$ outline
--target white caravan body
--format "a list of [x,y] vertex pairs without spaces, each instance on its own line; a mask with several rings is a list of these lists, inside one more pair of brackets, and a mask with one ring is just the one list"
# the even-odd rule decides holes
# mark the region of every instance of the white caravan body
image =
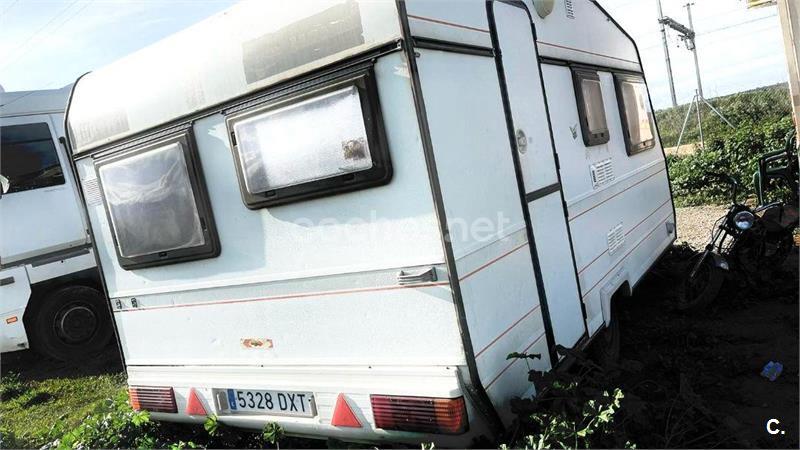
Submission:
[[[197,422],[214,413],[225,424],[255,429],[276,421],[290,434],[351,440],[434,441],[443,445],[465,445],[473,437],[497,432],[511,420],[510,399],[535,393],[526,375],[530,369],[549,370],[559,362],[555,346],[582,347],[611,320],[611,297],[629,292],[674,240],[674,214],[665,163],[635,44],[595,1],[519,2],[351,1],[246,2],[78,80],[68,112],[69,139],[125,361],[133,404],[162,420]],[[533,360],[505,359],[512,352],[541,355]]]
[[3,183],[0,199],[0,316],[0,351],[7,352],[29,348],[29,338],[26,327],[30,330],[34,325],[36,301],[44,298],[54,290],[76,282],[85,284],[97,281],[95,260],[87,230],[88,225],[65,147],[58,140],[64,136],[64,112],[72,85],[55,90],[0,92],[0,174]]

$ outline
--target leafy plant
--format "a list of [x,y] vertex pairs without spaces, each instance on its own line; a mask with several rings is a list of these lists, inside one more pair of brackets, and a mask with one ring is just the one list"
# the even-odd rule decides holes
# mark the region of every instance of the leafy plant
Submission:
[[727,174],[738,180],[741,185],[740,192],[742,196],[754,195],[753,175],[757,170],[758,158],[765,153],[783,148],[786,136],[793,132],[794,127],[791,118],[788,116],[774,122],[744,123],[734,131],[725,130],[724,134],[710,135],[706,141],[706,148],[689,155],[678,156],[674,155],[668,156],[668,163],[673,190],[678,206],[688,206],[709,203],[727,203],[730,198],[728,185],[708,176],[705,172],[715,172]]
[[274,422],[268,422],[264,427],[262,431],[262,437],[268,442],[274,445],[278,448],[280,448],[279,442],[284,436],[284,431],[282,427],[278,424]]
[[[605,378],[604,369],[587,359],[581,354],[559,346],[558,351],[563,355],[569,355],[576,360],[574,367],[569,372],[557,371],[540,372],[531,369],[528,379],[533,382],[538,394],[535,398],[512,400],[512,408],[517,415],[517,430],[511,439],[512,447],[536,450],[550,448],[592,448],[596,447],[633,448],[633,444],[625,439],[615,420],[615,416],[621,409],[624,396],[621,390],[616,388],[611,391],[601,388]],[[537,355],[519,354],[510,354],[508,358],[533,359]]]

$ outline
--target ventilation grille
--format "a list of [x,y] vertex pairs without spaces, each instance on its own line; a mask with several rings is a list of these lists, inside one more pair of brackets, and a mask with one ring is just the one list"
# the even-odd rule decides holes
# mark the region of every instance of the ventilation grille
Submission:
[[614,173],[611,159],[606,159],[590,166],[591,176],[593,187],[595,189],[614,180]]
[[575,19],[575,13],[574,9],[573,0],[565,0],[566,17],[570,19]]
[[87,206],[96,206],[101,204],[101,197],[99,185],[97,178],[91,178],[93,179],[85,180],[82,184],[84,193],[87,204]]
[[625,237],[622,224],[620,223],[609,231],[607,236],[608,250],[609,254],[612,255],[622,247],[624,243]]

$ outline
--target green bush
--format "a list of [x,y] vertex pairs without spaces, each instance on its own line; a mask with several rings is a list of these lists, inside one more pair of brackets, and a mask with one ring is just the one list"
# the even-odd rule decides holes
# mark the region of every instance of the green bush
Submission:
[[[748,123],[770,123],[777,122],[792,114],[788,84],[783,83],[775,85],[738,93],[709,100],[712,105],[723,113],[726,118],[734,125],[738,127]],[[665,148],[676,146],[689,104],[685,104],[676,107],[660,110],[655,113],[658,122],[661,141]],[[702,115],[702,125],[704,136],[723,135],[731,132],[731,128],[709,110],[704,104],[701,109]],[[700,142],[699,129],[697,125],[696,113],[693,109],[692,115],[689,119],[682,143]]]
[[753,175],[756,171],[759,157],[765,153],[783,148],[785,137],[795,129],[790,115],[776,120],[756,121],[749,119],[745,122],[739,124],[735,130],[723,129],[707,137],[706,148],[689,155],[677,156],[672,154],[667,158],[676,206],[689,206],[710,203],[724,204],[731,199],[728,185],[706,175],[706,172],[717,172],[729,175],[738,180],[741,185],[739,199],[754,195]]
[[[279,448],[279,443],[283,438],[283,431],[279,425],[272,423],[267,424],[262,433],[250,432],[225,426],[214,416],[207,417],[203,426],[166,423],[151,421],[148,412],[134,411],[129,405],[126,392],[121,390],[114,398],[106,400],[102,406],[83,420],[81,424],[41,448],[47,449],[120,448],[169,448],[175,450],[189,448]],[[9,434],[8,439],[3,439],[0,443],[13,443],[13,436]],[[0,427],[0,436],[5,435]]]

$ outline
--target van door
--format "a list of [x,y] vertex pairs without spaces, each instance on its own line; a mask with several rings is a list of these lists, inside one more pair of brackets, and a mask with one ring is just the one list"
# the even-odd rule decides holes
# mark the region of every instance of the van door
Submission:
[[0,171],[3,193],[0,199],[0,227],[4,236],[0,241],[0,262],[5,265],[86,244],[88,240],[82,216],[73,186],[74,181],[68,166],[66,155],[57,140],[54,125],[47,114],[19,117],[0,118]]
[[491,6],[494,18],[493,29],[496,36],[495,45],[499,51],[506,91],[525,191],[525,197],[529,211],[555,342],[565,347],[573,347],[586,333],[584,314],[574,262],[574,258],[551,134],[532,23],[529,15],[524,7],[500,2],[493,2]]

